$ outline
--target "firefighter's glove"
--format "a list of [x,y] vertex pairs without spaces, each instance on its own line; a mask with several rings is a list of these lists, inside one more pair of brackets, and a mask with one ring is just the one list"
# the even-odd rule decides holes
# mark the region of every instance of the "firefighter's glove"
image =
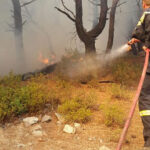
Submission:
[[128,45],[131,45],[135,43],[139,42],[141,41],[135,38],[132,38],[128,43]]

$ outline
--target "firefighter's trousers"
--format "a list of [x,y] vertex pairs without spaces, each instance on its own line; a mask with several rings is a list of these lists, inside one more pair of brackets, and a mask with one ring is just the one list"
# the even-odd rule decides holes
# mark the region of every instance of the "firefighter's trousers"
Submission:
[[143,133],[144,138],[145,142],[145,146],[150,146],[150,73],[147,73],[145,78],[141,93],[139,99],[139,106],[140,114],[144,128]]

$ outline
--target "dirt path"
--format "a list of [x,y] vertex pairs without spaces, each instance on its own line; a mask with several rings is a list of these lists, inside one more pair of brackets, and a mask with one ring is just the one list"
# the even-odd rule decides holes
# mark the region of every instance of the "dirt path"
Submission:
[[[0,128],[0,150],[55,150],[99,150],[100,146],[104,145],[108,147],[112,150],[116,150],[115,149],[117,143],[116,138],[117,135],[112,135],[113,130],[116,130],[112,128],[107,128],[107,127],[101,124],[100,124],[98,120],[94,120],[90,123],[83,125],[79,128],[75,134],[68,134],[63,132],[63,130],[64,124],[59,125],[57,124],[57,120],[53,113],[52,115],[51,113],[52,117],[53,118],[51,122],[47,123],[38,123],[42,128],[42,132],[43,130],[44,134],[43,136],[36,136],[32,135],[32,128],[37,125],[35,125],[27,127],[24,126],[23,122],[7,124],[5,128]],[[137,112],[136,113],[133,122],[128,134],[126,144],[124,144],[124,146],[122,150],[139,150],[140,146],[141,148],[143,144],[142,131],[142,127],[140,119]]]

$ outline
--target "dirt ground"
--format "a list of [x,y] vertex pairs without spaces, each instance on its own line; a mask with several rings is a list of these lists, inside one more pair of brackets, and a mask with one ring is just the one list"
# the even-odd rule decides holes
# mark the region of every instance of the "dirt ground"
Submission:
[[[117,143],[118,137],[115,136],[117,135],[112,135],[112,131],[116,129],[106,127],[105,125],[101,124],[99,120],[100,114],[96,113],[91,122],[86,124],[82,124],[75,134],[68,134],[63,132],[63,130],[64,124],[59,124],[58,126],[57,119],[54,114],[55,113],[51,113],[52,118],[53,118],[51,122],[47,123],[39,123],[41,122],[37,123],[42,126],[42,130],[45,134],[42,136],[37,137],[31,134],[31,130],[35,125],[27,127],[26,128],[21,120],[23,119],[18,120],[13,123],[6,124],[5,127],[1,127],[0,130],[0,150],[55,150],[99,150],[100,147],[104,145],[111,149],[111,150],[115,150]],[[138,150],[142,147],[143,143],[142,130],[142,126],[140,118],[138,114],[138,109],[137,109],[133,120],[127,136],[125,144],[123,146],[122,150]]]

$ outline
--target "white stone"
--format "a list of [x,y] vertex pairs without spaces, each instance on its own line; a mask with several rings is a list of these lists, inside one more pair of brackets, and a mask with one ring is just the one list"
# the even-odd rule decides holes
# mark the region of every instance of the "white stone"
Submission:
[[98,149],[100,150],[110,150],[108,147],[104,146],[103,146]]
[[78,137],[76,137],[77,140],[81,140],[80,139],[79,135]]
[[65,122],[65,120],[63,116],[58,113],[55,113],[55,114],[57,118],[61,123]]
[[24,118],[23,121],[26,126],[29,126],[37,123],[38,122],[38,118],[36,117],[26,117],[28,118]]
[[31,133],[35,136],[43,136],[43,132],[39,130],[36,130]]
[[74,127],[76,128],[80,128],[82,126],[78,123],[74,123]]
[[52,117],[47,115],[44,115],[42,118],[41,122],[48,122],[52,120]]
[[32,131],[42,130],[42,127],[40,125],[36,125],[32,127]]
[[63,131],[67,133],[74,134],[76,131],[77,130],[73,127],[67,124],[66,124],[63,130]]
[[101,140],[100,138],[99,141],[102,145],[103,141],[102,138]]
[[89,141],[93,141],[96,140],[96,137],[89,137],[88,139]]

